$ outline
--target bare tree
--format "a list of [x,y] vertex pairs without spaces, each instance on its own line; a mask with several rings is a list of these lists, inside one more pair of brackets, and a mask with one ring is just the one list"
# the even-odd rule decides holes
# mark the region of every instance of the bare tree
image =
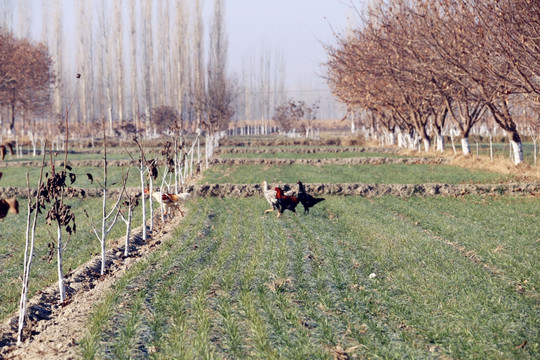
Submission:
[[[108,188],[108,174],[107,151],[107,141],[105,120],[104,117],[102,121],[103,141],[103,176],[101,185],[102,191],[102,213],[100,219],[100,231],[97,230],[93,222],[91,222],[91,226],[94,233],[100,243],[101,253],[101,265],[100,274],[104,276],[106,267],[106,244],[107,236],[115,224],[120,213],[120,202],[125,191],[128,173],[122,176],[121,192],[117,200],[110,210],[107,207],[107,202],[108,196],[107,192]],[[90,216],[85,209],[85,214],[92,221]]]
[[123,4],[122,0],[114,1],[114,18],[116,18],[115,25],[115,32],[114,36],[111,36],[111,41],[115,51],[114,57],[116,61],[113,68],[115,68],[114,75],[115,73],[117,81],[114,81],[116,92],[116,110],[118,124],[122,124],[124,116],[124,86],[125,82],[124,71],[123,41],[124,43],[123,34],[123,25],[121,8]]
[[[538,81],[538,57],[534,50],[540,7],[527,0],[511,1],[458,2],[447,0],[428,2],[417,0],[395,0],[388,2],[376,2],[362,15],[362,25],[338,40],[338,45],[326,48],[329,54],[328,71],[329,83],[334,94],[351,108],[374,108],[379,115],[389,110],[394,113],[404,129],[412,125],[417,136],[424,141],[425,149],[429,148],[431,139],[430,128],[441,138],[442,122],[446,113],[461,133],[464,153],[469,153],[468,136],[474,125],[479,123],[488,109],[499,126],[510,134],[516,165],[523,160],[519,127],[512,112],[519,97],[526,97],[536,93]],[[522,63],[516,59],[516,52],[527,61]]]
[[144,10],[142,16],[143,27],[144,31],[142,35],[143,39],[143,60],[144,64],[143,69],[143,75],[145,94],[143,106],[145,110],[145,114],[148,120],[150,114],[150,110],[155,107],[154,74],[154,68],[155,64],[153,55],[154,51],[153,40],[153,18],[152,14],[153,0],[144,0]]
[[212,29],[210,33],[210,54],[208,58],[207,93],[206,108],[207,114],[205,123],[212,138],[217,132],[226,128],[234,112],[232,105],[233,101],[233,91],[232,84],[226,73],[227,65],[227,40],[224,27],[223,0],[214,0],[214,15]]
[[21,296],[19,308],[19,315],[18,328],[17,343],[21,344],[23,339],[22,338],[26,317],[28,293],[31,267],[32,263],[35,245],[35,233],[38,215],[41,213],[41,209],[45,209],[44,199],[45,200],[43,189],[44,191],[43,180],[43,173],[45,166],[45,152],[43,152],[40,170],[40,176],[38,180],[37,189],[38,189],[33,199],[31,195],[29,174],[28,171],[26,176],[27,182],[27,190],[28,206],[26,226],[26,231],[24,257]]
[[51,52],[54,56],[55,73],[56,75],[53,88],[53,112],[57,117],[61,118],[62,110],[62,100],[61,87],[62,81],[63,59],[63,43],[64,39],[63,34],[62,14],[60,0],[54,0],[53,4],[53,13],[54,19],[53,23],[54,29],[53,28],[54,40],[50,42],[51,46]]
[[199,137],[201,134],[202,129],[201,127],[206,107],[205,86],[205,80],[203,68],[204,61],[202,7],[201,0],[195,0],[194,8],[194,20],[191,39],[192,39],[191,52],[190,60],[192,68],[190,84],[191,90],[192,104],[195,114],[195,131],[197,135],[197,171],[201,171],[201,158]]
[[175,59],[176,68],[175,69],[176,75],[173,79],[173,88],[175,92],[176,106],[179,114],[183,119],[187,101],[185,101],[187,85],[188,81],[187,77],[189,74],[188,67],[189,65],[187,55],[189,50],[188,33],[188,7],[185,0],[176,1],[176,6],[177,13],[175,27],[176,31],[174,37],[172,58]]
[[91,58],[87,53],[91,53],[91,35],[88,29],[90,28],[88,24],[89,18],[87,14],[88,12],[87,2],[76,2],[77,9],[76,18],[80,25],[77,27],[78,31],[78,38],[77,51],[79,62],[77,68],[78,73],[82,75],[79,84],[79,92],[80,96],[78,96],[79,104],[79,118],[85,126],[88,126],[87,92],[88,86],[90,62]]

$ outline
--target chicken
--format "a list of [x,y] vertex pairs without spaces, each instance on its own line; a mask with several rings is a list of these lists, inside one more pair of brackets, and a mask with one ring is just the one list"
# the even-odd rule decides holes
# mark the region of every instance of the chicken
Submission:
[[10,199],[0,199],[0,219],[5,217],[8,213],[17,214],[19,213],[19,205],[18,201],[14,198]]
[[293,196],[288,196],[284,194],[282,189],[278,187],[275,187],[277,201],[278,209],[278,213],[277,217],[279,218],[284,211],[288,209],[289,210],[295,213],[296,213],[295,209],[299,202],[298,198]]
[[[182,193],[178,194],[164,193],[163,194],[158,191],[152,191],[153,198],[161,204],[163,204],[164,210],[164,215],[167,215],[171,209],[176,208],[179,210],[181,215],[184,216],[184,212],[180,208],[179,203],[188,199],[192,195],[189,193]],[[150,192],[148,188],[145,188],[144,192],[147,194]]]
[[267,210],[265,210],[265,215],[266,214],[273,211],[277,209],[279,209],[277,204],[276,191],[274,190],[270,190],[266,181],[263,181],[262,185],[263,193],[265,198],[272,208]]
[[305,188],[302,182],[301,181],[297,181],[298,187],[299,187],[298,194],[298,198],[304,207],[304,213],[309,213],[309,208],[313,207],[314,206],[318,203],[325,200],[324,198],[315,198],[311,195],[307,193],[306,194]]
[[[277,203],[276,191],[268,188],[268,185],[266,181],[263,181],[262,185],[263,193],[265,198],[272,208],[267,210],[265,210],[265,215],[266,214],[275,210],[279,210]],[[294,196],[294,191],[290,190],[285,192],[284,193],[285,196]]]

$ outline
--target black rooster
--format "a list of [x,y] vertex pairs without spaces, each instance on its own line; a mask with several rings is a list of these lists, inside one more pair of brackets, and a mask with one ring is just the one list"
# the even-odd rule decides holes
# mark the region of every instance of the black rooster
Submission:
[[305,188],[302,182],[301,181],[297,181],[298,186],[299,188],[297,197],[304,207],[304,213],[309,213],[309,208],[313,207],[314,206],[318,203],[325,200],[324,198],[315,198],[311,195],[307,193],[306,194]]

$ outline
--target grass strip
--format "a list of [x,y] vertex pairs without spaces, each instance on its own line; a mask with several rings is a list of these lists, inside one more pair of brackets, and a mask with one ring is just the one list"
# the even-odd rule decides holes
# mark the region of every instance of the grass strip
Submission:
[[401,184],[440,183],[450,184],[471,183],[495,183],[514,180],[513,176],[484,171],[444,165],[431,165],[417,164],[413,165],[401,164],[359,165],[304,165],[293,164],[285,166],[259,165],[241,165],[232,167],[221,165],[216,165],[206,170],[203,177],[199,180],[199,184],[221,184],[225,183],[258,184],[264,179],[269,183],[294,183],[299,180],[305,183],[360,183]]

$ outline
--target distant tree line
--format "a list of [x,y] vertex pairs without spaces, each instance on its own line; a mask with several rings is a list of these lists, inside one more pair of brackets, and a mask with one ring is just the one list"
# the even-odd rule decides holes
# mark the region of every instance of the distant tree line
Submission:
[[[207,30],[210,41],[206,42],[201,0],[187,1],[120,0],[111,2],[102,0],[93,2],[79,1],[72,3],[73,13],[66,13],[66,1],[43,2],[40,9],[26,0],[15,2],[0,2],[0,26],[2,30],[2,48],[8,47],[3,38],[15,40],[12,34],[16,32],[20,36],[31,37],[31,18],[42,17],[40,34],[42,43],[34,45],[35,51],[42,51],[40,56],[17,56],[19,62],[27,61],[32,70],[33,77],[28,77],[21,66],[17,79],[17,89],[26,89],[16,101],[14,112],[9,107],[13,103],[6,94],[6,62],[0,65],[1,92],[0,113],[2,122],[10,113],[10,126],[13,133],[16,120],[23,120],[25,112],[35,109],[38,104],[43,106],[34,129],[20,125],[19,133],[54,131],[55,119],[62,119],[68,106],[73,120],[72,130],[91,135],[104,117],[109,132],[125,129],[141,128],[150,133],[164,131],[168,125],[154,122],[156,113],[175,112],[184,131],[217,131],[226,127],[235,111],[232,102],[235,93],[234,82],[227,71],[227,39],[223,20],[224,0],[214,0],[211,24]],[[27,81],[36,81],[37,74],[48,76],[47,83],[38,88]],[[76,25],[70,32],[66,32],[67,18]],[[18,54],[5,49],[8,58]],[[32,44],[29,40],[19,39],[20,44]],[[37,59],[45,59],[49,62],[37,63]],[[171,117],[157,116],[160,121]],[[42,66],[48,66],[47,71],[42,71]]]
[[507,133],[513,148],[515,164],[523,162],[522,138],[524,134],[537,138],[540,126],[540,2],[535,0],[491,0],[477,1],[459,0],[393,0],[377,2],[359,13],[360,23],[351,32],[338,36],[336,45],[327,47],[329,58],[327,65],[329,83],[334,94],[347,105],[351,116],[362,113],[372,125],[391,135],[394,142],[396,133],[400,142],[415,148],[423,144],[428,151],[436,140],[439,151],[444,145],[444,132],[455,130],[460,135],[464,154],[470,153],[469,138],[472,127],[483,123],[484,127],[493,129],[495,125]]

